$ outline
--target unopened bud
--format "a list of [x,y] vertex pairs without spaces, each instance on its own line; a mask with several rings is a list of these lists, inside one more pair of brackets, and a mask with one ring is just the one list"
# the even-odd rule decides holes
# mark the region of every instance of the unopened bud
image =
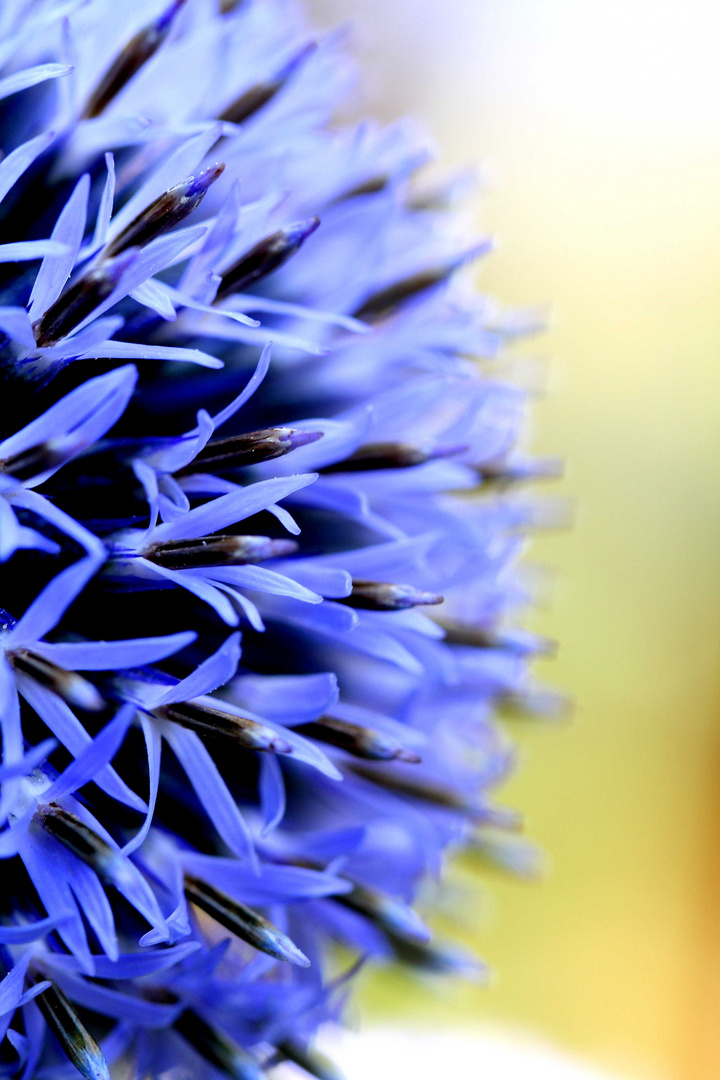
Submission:
[[410,941],[398,936],[388,935],[398,960],[418,970],[433,974],[451,975],[464,977],[477,981],[487,979],[487,967],[475,957],[458,949],[434,943],[424,944]]
[[329,716],[322,716],[318,720],[300,725],[295,730],[306,736],[340,748],[357,757],[372,760],[399,760],[411,763],[418,763],[422,760],[415,752],[407,749],[397,740],[372,729]]
[[234,102],[223,111],[218,119],[236,124],[243,123],[267,104],[281,91],[299,69],[308,57],[314,53],[317,47],[316,42],[311,42],[300,50],[272,79],[259,83],[251,87],[237,98]]
[[82,119],[90,119],[101,115],[108,106],[132,78],[159,49],[169,34],[174,18],[184,5],[185,0],[173,0],[169,7],[156,19],[137,33],[122,50],[110,66],[89,98],[82,115]]
[[323,473],[348,472],[387,469],[396,469],[416,466],[438,458],[450,456],[462,452],[467,447],[458,447],[438,448],[429,452],[411,444],[399,442],[379,442],[362,445],[354,453],[344,460],[324,467],[319,471]]
[[359,776],[395,794],[415,799],[432,806],[455,811],[482,823],[514,830],[520,827],[521,820],[515,811],[467,798],[463,793],[407,774],[392,773],[357,762],[351,762],[348,766],[350,770]]
[[462,266],[487,250],[488,245],[482,244],[445,262],[418,272],[402,280],[385,287],[367,297],[353,314],[357,319],[370,320],[380,319],[394,312],[397,307],[406,301],[425,292],[446,281]]
[[296,541],[249,535],[243,536],[219,535],[200,538],[171,541],[152,545],[146,552],[144,557],[162,567],[175,570],[217,566],[230,566],[256,563],[293,554],[298,548]]
[[230,738],[243,749],[288,754],[292,753],[292,747],[273,730],[258,722],[192,701],[158,707],[153,712],[160,719],[172,721],[202,734],[222,735]]
[[50,689],[70,705],[89,712],[101,711],[106,704],[101,694],[91,682],[76,672],[68,671],[37,654],[25,649],[19,649],[8,655],[15,668],[29,675],[37,682]]
[[437,620],[445,632],[445,643],[489,649],[501,649],[521,656],[534,655],[553,656],[557,649],[557,643],[550,639],[538,636],[522,629],[513,628],[503,629],[475,626],[462,623],[448,623],[442,620]]
[[237,261],[223,276],[215,299],[220,300],[232,293],[242,291],[282,265],[298,251],[305,241],[319,227],[320,219],[314,217],[291,225],[272,234],[259,242]]
[[294,1040],[286,1039],[276,1044],[276,1049],[281,1058],[290,1061],[318,1080],[345,1080],[335,1065],[327,1058],[312,1048],[303,1046]]
[[21,481],[31,479],[47,471],[56,469],[76,455],[86,444],[75,435],[69,434],[47,440],[0,461],[0,472],[12,476]]
[[33,329],[37,346],[41,348],[51,346],[66,336],[112,294],[124,272],[135,256],[135,251],[125,253],[120,257],[107,261],[87,272],[65,290],[58,299],[33,325]]
[[112,257],[131,247],[141,247],[180,224],[200,204],[211,185],[217,180],[224,170],[224,164],[217,164],[206,169],[197,175],[189,177],[169,189],[156,199],[127,226],[118,235],[104,250],[103,257]]
[[351,595],[336,601],[354,608],[377,611],[399,611],[421,605],[437,605],[443,603],[443,597],[437,594],[420,590],[410,585],[379,582],[353,578]]
[[302,446],[316,441],[322,437],[322,432],[314,432],[284,427],[270,428],[225,438],[210,440],[191,463],[178,471],[177,475],[191,474],[197,472],[211,472],[250,466],[280,457]]
[[385,932],[414,944],[427,944],[430,935],[429,931],[417,914],[410,906],[395,898],[390,897],[378,891],[353,882],[352,891],[333,896],[331,900],[364,916]]
[[225,1035],[205,1022],[195,1011],[184,1010],[173,1025],[183,1038],[211,1065],[234,1080],[264,1080],[264,1074],[254,1057],[248,1052],[229,1040]]
[[484,462],[474,467],[483,486],[491,486],[500,488],[509,487],[515,484],[540,480],[548,480],[561,478],[563,471],[563,463],[560,459],[548,458],[544,459],[514,460],[497,460]]
[[[53,983],[34,998],[48,1025],[68,1059],[86,1080],[110,1080],[110,1075],[106,1061],[96,1041],[85,1027],[71,1003],[62,991]],[[42,975],[36,973],[34,981],[44,981]]]
[[338,203],[349,200],[353,198],[380,193],[387,188],[390,178],[386,175],[380,175],[368,179],[345,191],[334,199],[333,198],[332,203]]
[[193,877],[187,876],[184,884],[186,897],[231,932],[257,949],[279,960],[293,963],[303,967],[309,966],[310,962],[289,937],[280,931],[270,922],[250,908],[217,889]]
[[39,809],[38,816],[44,828],[56,839],[97,872],[101,878],[112,881],[118,860],[118,854],[113,848],[78,817],[54,803]]

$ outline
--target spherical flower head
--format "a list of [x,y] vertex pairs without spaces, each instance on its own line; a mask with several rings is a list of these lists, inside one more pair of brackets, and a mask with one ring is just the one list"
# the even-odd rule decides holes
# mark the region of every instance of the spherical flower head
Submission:
[[[439,870],[445,850],[465,846],[523,874],[533,860],[527,848],[504,838],[519,822],[491,793],[512,767],[512,750],[494,720],[498,703],[552,705],[529,680],[528,661],[546,645],[511,624],[527,595],[514,566],[534,509],[513,494],[516,484],[549,470],[515,451],[526,402],[520,390],[481,375],[475,359],[495,356],[515,330],[474,293],[464,268],[490,248],[459,233],[451,207],[453,188],[430,190],[416,181],[427,149],[411,125],[336,127],[330,118],[355,75],[337,37],[313,37],[292,0],[6,1],[0,10],[0,358],[3,382],[0,409],[0,845],[4,885],[0,911],[0,1021],[7,1075],[67,1075],[68,1061],[88,1080],[106,1080],[116,1060],[149,1078],[168,1072],[259,1080],[265,1068],[283,1059],[324,1080],[334,1070],[311,1046],[318,1024],[339,1017],[351,976],[368,957],[437,972],[483,973],[481,964],[432,937],[412,904],[424,879]],[[325,957],[337,941],[356,956],[347,972],[330,976]]]

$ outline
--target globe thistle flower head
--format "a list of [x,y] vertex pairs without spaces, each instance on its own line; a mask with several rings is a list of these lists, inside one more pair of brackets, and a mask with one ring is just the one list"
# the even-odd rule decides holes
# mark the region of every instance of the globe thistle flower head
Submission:
[[[293,0],[126,0],[7,0],[0,11],[0,358],[3,370],[0,409],[0,846],[5,882],[0,909],[0,1018],[4,1075],[107,1078],[116,1061],[130,1060],[139,1075],[227,1076],[255,1080],[280,1060],[324,1080],[335,1073],[311,1046],[318,1025],[339,1016],[356,968],[371,957],[431,971],[481,974],[482,967],[450,945],[436,942],[412,905],[424,880],[440,871],[446,850],[464,845],[527,873],[528,852],[501,839],[519,823],[491,794],[512,767],[513,753],[494,720],[496,704],[534,698],[527,662],[547,644],[508,623],[528,597],[514,566],[534,510],[512,493],[516,483],[549,471],[515,452],[525,404],[521,391],[480,373],[473,358],[494,356],[513,332],[470,287],[464,268],[490,248],[459,235],[444,194],[421,195],[413,180],[428,151],[409,126],[337,128],[329,120],[355,75],[337,38],[313,39]],[[357,957],[348,971],[331,976],[327,954],[339,941]]]

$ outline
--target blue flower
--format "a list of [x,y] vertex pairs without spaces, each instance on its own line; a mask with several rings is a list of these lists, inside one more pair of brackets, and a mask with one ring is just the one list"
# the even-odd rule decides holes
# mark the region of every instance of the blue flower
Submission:
[[[530,872],[534,853],[506,836],[519,821],[491,795],[513,766],[513,750],[494,718],[499,702],[554,709],[554,695],[535,687],[527,663],[548,645],[512,623],[529,598],[515,564],[536,510],[513,493],[516,483],[554,470],[517,452],[525,408],[524,393],[480,372],[474,358],[493,357],[519,328],[473,291],[462,268],[490,249],[461,235],[452,212],[453,188],[422,191],[415,178],[428,150],[411,125],[334,127],[329,119],[356,76],[338,37],[312,38],[293,0],[36,0],[6,0],[0,10],[0,359],[3,381],[0,409],[0,849],[5,881],[0,916],[0,1026],[3,1075],[63,1077],[71,1064],[88,1080],[107,1080],[114,1062],[130,1059],[143,1077],[168,1072],[259,1080],[264,1068],[285,1059],[323,1080],[334,1072],[311,1046],[318,1024],[340,1016],[353,974],[368,958],[481,977],[483,965],[432,936],[412,906],[425,879],[440,872],[447,851],[466,846],[520,873]],[[357,957],[344,974],[330,978],[326,957],[333,942],[343,942]]]

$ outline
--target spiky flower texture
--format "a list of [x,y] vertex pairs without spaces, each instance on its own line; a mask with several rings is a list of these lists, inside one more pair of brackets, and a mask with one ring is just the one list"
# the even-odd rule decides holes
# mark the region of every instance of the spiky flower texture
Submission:
[[327,949],[339,940],[358,958],[387,957],[430,970],[464,970],[471,961],[433,941],[411,904],[425,876],[437,874],[446,848],[471,843],[512,862],[497,834],[516,820],[488,794],[511,766],[512,754],[492,718],[497,701],[528,694],[527,659],[543,644],[506,622],[525,597],[513,565],[532,511],[505,489],[537,470],[514,451],[524,395],[479,371],[475,358],[495,356],[506,333],[461,271],[486,245],[468,245],[449,209],[452,191],[420,189],[414,177],[427,151],[409,125],[332,127],[332,112],[353,78],[340,38],[313,41],[293,0],[4,0],[0,6],[0,348],[1,818],[0,999],[3,1075],[108,1077],[108,1064],[131,1061],[139,1077],[222,1075],[251,1080],[282,1059],[324,1078],[331,1070],[311,1048],[317,1024],[338,1014],[351,970],[328,975]]

